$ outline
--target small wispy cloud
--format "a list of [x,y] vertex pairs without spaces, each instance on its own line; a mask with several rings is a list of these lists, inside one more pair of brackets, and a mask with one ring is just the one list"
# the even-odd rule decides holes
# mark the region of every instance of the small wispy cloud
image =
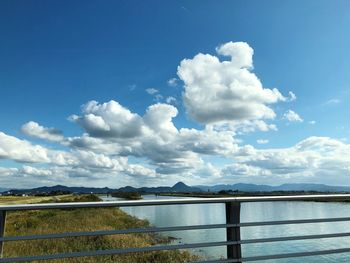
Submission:
[[297,98],[295,94],[291,91],[289,91],[288,95],[289,93],[288,101],[295,101]]
[[172,87],[176,87],[178,83],[178,79],[176,78],[172,78],[167,81],[168,86]]
[[163,98],[163,95],[159,94],[157,94],[154,96],[154,100],[157,102],[161,102],[159,101],[163,100],[164,96]]
[[135,90],[137,85],[135,84],[132,84],[128,85],[128,87],[130,91],[134,91]]
[[292,110],[288,110],[283,116],[282,119],[288,120],[290,122],[303,122],[303,120],[297,113]]
[[259,144],[265,144],[269,143],[269,140],[265,139],[258,139],[257,142]]
[[315,120],[311,120],[310,122],[309,120],[309,124],[314,125],[316,124],[316,121]]
[[170,104],[175,103],[177,102],[176,98],[171,96],[170,96],[166,98],[166,103]]
[[159,92],[157,89],[153,88],[150,88],[146,89],[146,92],[151,95],[153,95]]
[[339,99],[333,98],[329,100],[324,103],[323,105],[332,105],[339,104],[341,101]]
[[186,6],[181,6],[181,9],[185,11],[185,12],[189,12],[188,8],[184,7]]

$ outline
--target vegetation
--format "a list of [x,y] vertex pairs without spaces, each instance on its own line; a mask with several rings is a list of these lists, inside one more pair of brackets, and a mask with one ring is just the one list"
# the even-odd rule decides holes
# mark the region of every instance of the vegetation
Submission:
[[[257,197],[262,196],[280,196],[303,195],[316,195],[337,194],[341,193],[326,192],[308,191],[282,191],[260,192],[243,192],[236,190],[222,190],[218,192],[211,192],[189,193],[162,193],[158,195],[165,196],[191,197],[207,198],[230,197],[243,197],[250,196],[248,197],[255,196]],[[335,199],[333,198],[328,200],[326,199],[316,199],[318,198],[310,199],[304,199],[306,200],[299,199],[299,201],[307,201],[330,202],[350,202],[350,198],[339,197]]]
[[58,202],[64,199],[70,200],[72,197],[72,195],[64,195],[60,196],[39,196],[41,197],[35,196],[0,196],[0,204],[6,204],[10,205],[21,204],[42,203],[51,202]]
[[[11,236],[41,234],[69,232],[90,231],[149,227],[149,222],[130,216],[116,208],[88,208],[84,209],[40,210],[29,211],[8,212],[6,225],[5,236]],[[170,238],[149,234],[128,234],[126,235],[117,235],[90,237],[82,237],[40,240],[8,242],[4,243],[4,257],[12,257],[82,251],[111,249],[133,247],[145,247],[161,243],[168,242]],[[126,263],[133,262],[137,263],[174,262],[186,262],[198,259],[197,256],[192,255],[186,251],[163,251],[161,252],[153,252],[118,255],[66,259],[62,260],[53,260],[49,262],[83,263],[102,262],[109,262]],[[59,202],[68,202],[95,201],[99,198],[94,195],[73,196],[59,196]],[[43,201],[42,198],[37,197],[38,201]],[[0,202],[4,199],[0,196]],[[55,201],[54,197],[51,201]]]
[[140,193],[136,192],[114,192],[116,193],[112,193],[111,196],[114,197],[122,198],[130,200],[138,200],[142,199],[142,197]]
[[65,195],[71,194],[73,193],[69,191],[55,190],[54,191],[46,192],[39,192],[32,195],[37,196],[50,196]]

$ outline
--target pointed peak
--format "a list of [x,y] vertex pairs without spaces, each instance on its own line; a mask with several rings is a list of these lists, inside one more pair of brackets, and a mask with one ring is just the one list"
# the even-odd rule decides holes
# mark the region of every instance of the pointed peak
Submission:
[[180,181],[181,182],[177,182],[176,185],[175,183],[173,187],[186,187],[188,186],[184,183]]

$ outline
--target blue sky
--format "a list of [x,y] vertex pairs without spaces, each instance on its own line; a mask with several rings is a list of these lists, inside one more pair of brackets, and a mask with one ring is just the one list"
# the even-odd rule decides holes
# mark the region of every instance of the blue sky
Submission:
[[[105,1],[3,1],[0,5],[0,130],[4,134],[0,139],[0,184],[10,187],[23,187],[61,182],[72,185],[111,185],[170,184],[180,180],[190,183],[224,183],[247,182],[272,184],[288,182],[308,182],[349,185],[350,165],[344,155],[349,149],[349,110],[350,88],[349,18],[350,3],[346,1]],[[198,66],[193,58],[200,53],[217,57],[221,62],[231,58],[216,50],[226,43],[246,43],[253,51],[253,66],[242,65],[258,78],[265,89],[277,89],[282,96],[271,103],[264,98],[262,103],[273,111],[275,116],[268,118],[255,114],[238,118],[237,112],[228,107],[226,112],[213,112],[214,98],[204,88],[196,95],[193,89],[212,77],[211,70],[200,77],[197,84],[188,84],[191,78],[179,76],[178,71],[184,59],[192,60],[191,70]],[[98,133],[87,118],[90,113],[101,118],[109,125],[120,124],[113,134]],[[104,111],[111,100],[121,106],[127,116],[136,118],[132,125],[121,117],[110,119]],[[189,131],[211,141],[225,136],[228,145],[220,147],[186,140]],[[127,139],[122,130],[129,125],[133,132],[137,126],[141,133]],[[90,101],[98,101],[98,111],[81,107]],[[226,101],[230,105],[249,104],[242,95],[238,100]],[[245,46],[231,46],[230,52],[248,52]],[[152,105],[158,105],[152,116],[144,119],[147,109]],[[30,158],[39,146],[46,157]],[[207,92],[208,97],[198,109],[198,99]],[[241,94],[255,93],[247,85],[241,90]],[[252,120],[264,122],[269,128],[259,128]],[[82,137],[90,139],[90,144],[76,143]],[[169,161],[161,160],[157,157],[163,150]],[[154,127],[164,128],[164,134],[154,132]],[[154,123],[160,115],[164,117],[164,123]],[[180,148],[175,152],[165,151],[176,146]],[[165,134],[172,132],[177,135],[165,138]],[[210,119],[210,113],[216,114],[217,119]],[[199,144],[208,151],[196,149]],[[57,154],[65,160],[57,161]],[[296,99],[292,98],[289,91],[296,95]],[[96,117],[92,122],[97,125]]]

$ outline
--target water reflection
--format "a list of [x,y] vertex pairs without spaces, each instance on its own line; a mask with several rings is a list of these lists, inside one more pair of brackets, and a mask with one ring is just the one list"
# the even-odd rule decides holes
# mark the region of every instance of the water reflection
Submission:
[[[275,202],[243,203],[241,211],[241,221],[245,222],[302,219],[338,217],[350,217],[350,204],[342,203],[307,202],[297,202]],[[210,224],[216,224],[225,223],[225,215],[224,204],[194,204],[192,205],[173,205],[163,206],[129,207],[121,208],[127,213],[142,219],[147,219],[151,224],[159,227],[166,226],[176,226]],[[346,232],[350,227],[350,222],[337,222],[333,223],[305,224],[253,227],[246,227],[241,229],[242,239],[250,239],[270,237],[304,235],[320,234]],[[315,240],[293,241],[243,245],[242,250],[243,256],[249,256],[295,252],[309,251],[350,247],[350,239],[349,237]],[[183,243],[219,241],[224,241],[226,236],[224,229],[210,229],[208,230],[197,230],[169,232],[169,235],[178,238],[174,243]],[[294,263],[302,261],[313,263],[338,262],[350,262],[350,254],[339,254],[337,255],[331,255],[293,259],[287,259],[264,261],[259,262],[277,262],[284,263],[289,262]],[[207,258],[219,258],[225,255],[225,247],[216,247],[214,248],[208,248],[196,249],[195,252]],[[146,195],[143,199],[167,199],[172,198],[150,195]]]

